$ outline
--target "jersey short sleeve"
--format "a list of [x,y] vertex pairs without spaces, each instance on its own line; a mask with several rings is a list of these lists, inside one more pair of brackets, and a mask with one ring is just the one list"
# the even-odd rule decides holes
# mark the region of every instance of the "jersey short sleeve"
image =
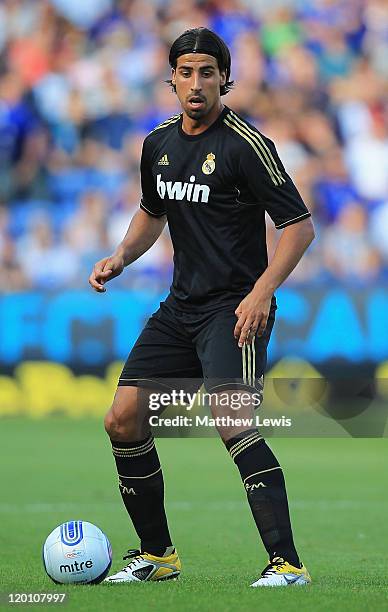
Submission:
[[247,141],[248,146],[245,147],[244,154],[240,156],[240,175],[251,203],[262,205],[268,213],[274,223],[276,228],[280,229],[309,217],[311,214],[308,210],[291,178],[287,173],[277,153],[274,143],[258,132],[252,130]]
[[140,208],[142,209],[150,215],[156,217],[160,217],[166,214],[165,206],[157,191],[152,173],[152,164],[150,146],[149,140],[145,139],[143,144],[140,168],[141,176],[141,184],[142,194],[140,204]]

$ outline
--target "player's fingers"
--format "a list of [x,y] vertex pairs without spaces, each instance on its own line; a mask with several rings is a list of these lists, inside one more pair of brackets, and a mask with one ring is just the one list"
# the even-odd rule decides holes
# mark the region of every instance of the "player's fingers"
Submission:
[[106,291],[105,287],[101,283],[97,281],[93,273],[92,273],[89,278],[89,283],[94,290],[98,292],[104,292]]
[[240,317],[241,313],[242,313],[241,304],[236,308],[235,313],[235,315],[238,317]]
[[268,319],[268,314],[264,315],[263,315],[260,320],[257,328],[257,332],[258,336],[262,336],[266,328]]
[[257,332],[257,321],[253,322],[248,332],[248,335],[246,340],[246,344],[252,344],[252,342],[253,342]]
[[99,283],[103,286],[107,280],[108,281],[111,280],[112,276],[113,278],[112,271],[106,272],[101,272],[96,279],[98,283]]
[[99,277],[101,278],[105,278],[109,277],[112,273],[112,269],[110,268],[108,269],[104,269],[104,270],[100,272]]
[[234,331],[234,336],[237,341],[240,336],[241,332],[241,331],[246,319],[246,315],[240,315],[240,316],[235,326]]
[[248,337],[253,321],[251,318],[247,318],[241,330],[240,337],[239,336],[238,346],[241,348],[246,341]]
[[94,276],[97,281],[98,282],[103,284],[104,281],[109,279],[112,275],[112,266],[107,266],[107,262],[102,261],[96,263],[93,270]]
[[100,261],[95,264],[92,272],[89,278],[89,282],[93,289],[99,292],[104,292],[105,290],[104,285],[103,287],[104,281],[103,268],[105,263],[104,261]]

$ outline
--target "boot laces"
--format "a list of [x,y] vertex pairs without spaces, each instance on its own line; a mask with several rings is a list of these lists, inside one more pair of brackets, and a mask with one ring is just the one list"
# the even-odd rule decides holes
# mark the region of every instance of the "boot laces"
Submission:
[[128,549],[127,551],[127,555],[123,556],[123,560],[132,559],[123,569],[122,571],[128,572],[126,571],[131,569],[142,561],[144,561],[144,558],[141,553],[140,550],[136,549]]
[[272,574],[276,573],[276,571],[282,568],[286,563],[286,561],[281,557],[274,557],[267,566],[263,570],[261,576],[266,577]]

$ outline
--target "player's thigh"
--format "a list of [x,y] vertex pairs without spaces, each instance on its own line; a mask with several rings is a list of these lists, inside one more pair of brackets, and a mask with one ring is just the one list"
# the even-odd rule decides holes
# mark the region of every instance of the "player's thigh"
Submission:
[[119,386],[125,386],[160,387],[161,390],[176,387],[180,380],[202,378],[202,367],[191,338],[171,308],[162,303],[160,309],[151,316],[132,349],[125,364],[119,379]]
[[105,419],[105,428],[112,439],[122,440],[127,439],[134,440],[144,438],[150,432],[149,420],[151,405],[150,401],[152,393],[153,399],[152,414],[157,416],[164,408],[155,409],[156,395],[178,389],[194,391],[194,382],[198,389],[202,376],[202,368],[191,339],[180,323],[175,318],[173,311],[162,304],[160,309],[151,316],[132,349],[124,366],[118,382],[118,386],[112,406]]
[[236,321],[236,317],[232,309],[219,312],[211,318],[197,339],[197,349],[202,365],[204,376],[204,385],[209,396],[212,415],[218,420],[217,428],[223,440],[231,438],[248,429],[254,428],[254,411],[261,404],[263,391],[263,379],[267,361],[267,348],[275,318],[275,309],[271,308],[266,329],[262,336],[256,336],[252,344],[239,348],[233,333]]
[[204,384],[207,391],[215,391],[239,389],[251,392],[262,392],[263,377],[267,362],[267,348],[275,318],[275,309],[271,308],[267,326],[262,336],[256,336],[251,345],[245,345],[240,349],[234,335],[234,329],[236,322],[236,316],[231,309],[221,311],[212,317],[197,338],[197,350],[202,366],[204,378]]

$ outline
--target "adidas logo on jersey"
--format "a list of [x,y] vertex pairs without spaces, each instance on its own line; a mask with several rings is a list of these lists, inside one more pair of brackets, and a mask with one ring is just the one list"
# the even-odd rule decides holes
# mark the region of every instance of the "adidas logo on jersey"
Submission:
[[196,177],[192,175],[189,183],[185,182],[183,183],[179,181],[174,182],[170,181],[166,182],[162,180],[162,176],[160,173],[157,177],[157,190],[161,199],[163,199],[167,196],[168,199],[177,200],[181,200],[185,199],[189,201],[207,203],[210,195],[210,188],[206,185],[196,184],[195,181]]
[[164,154],[158,162],[158,165],[165,165],[165,166],[169,165],[169,162],[167,154]]

